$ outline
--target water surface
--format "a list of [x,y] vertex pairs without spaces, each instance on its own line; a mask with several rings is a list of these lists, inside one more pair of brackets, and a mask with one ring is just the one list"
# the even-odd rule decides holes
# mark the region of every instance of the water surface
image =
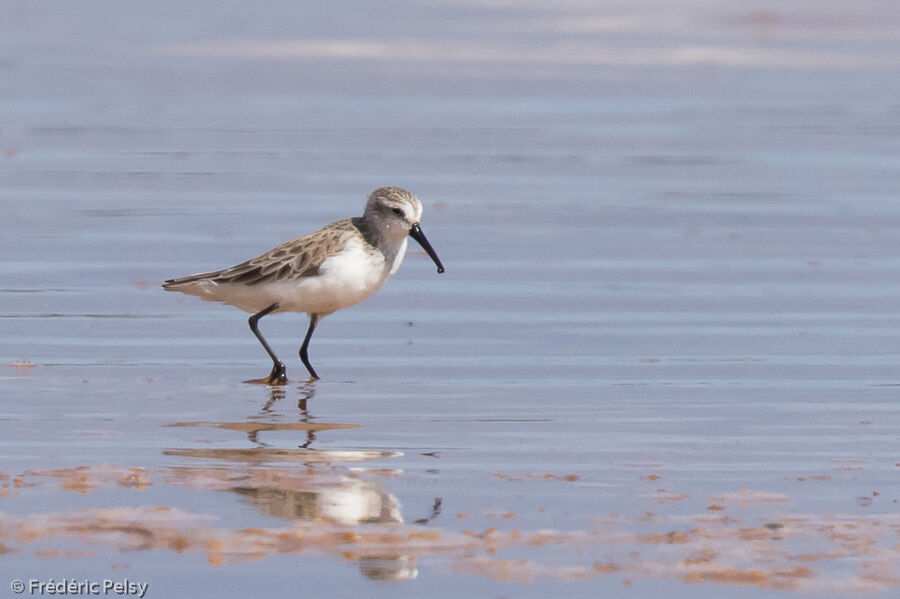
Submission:
[[[885,1],[824,8],[811,1],[767,9],[736,3],[561,4],[460,2],[367,4],[268,3],[249,13],[244,5],[198,2],[168,6],[35,3],[11,5],[0,36],[0,400],[0,572],[8,580],[112,579],[148,582],[150,597],[291,594],[334,596],[645,596],[894,595],[900,585],[897,368],[900,348],[898,109],[897,11]],[[228,266],[337,219],[360,213],[369,190],[386,184],[410,187],[425,204],[424,228],[448,270],[441,276],[418,250],[375,298],[323,320],[309,352],[323,380],[307,385],[295,353],[307,325],[302,314],[267,317],[260,326],[289,367],[290,384],[278,390],[241,382],[268,373],[267,359],[238,310],[162,292],[162,279]]]

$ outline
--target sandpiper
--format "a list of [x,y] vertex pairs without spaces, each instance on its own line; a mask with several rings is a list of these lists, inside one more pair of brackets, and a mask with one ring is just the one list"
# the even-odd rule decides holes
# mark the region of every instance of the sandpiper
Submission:
[[258,321],[265,315],[282,312],[306,312],[310,322],[298,354],[313,381],[319,378],[308,358],[308,345],[318,323],[326,315],[361,302],[374,294],[399,267],[405,254],[408,237],[415,239],[435,263],[438,273],[445,272],[441,262],[419,226],[423,210],[421,203],[410,191],[396,187],[381,187],[370,193],[362,216],[339,220],[312,233],[285,243],[261,255],[227,269],[168,280],[163,283],[163,289],[199,296],[202,300],[224,302],[251,313],[249,327],[273,361],[272,371],[266,378],[250,381],[276,385],[287,382],[285,365],[280,361],[258,329]]

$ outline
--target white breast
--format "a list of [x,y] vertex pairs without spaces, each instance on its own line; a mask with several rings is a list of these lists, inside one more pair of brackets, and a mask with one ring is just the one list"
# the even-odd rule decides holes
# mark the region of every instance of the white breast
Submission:
[[320,267],[318,275],[293,282],[280,283],[276,293],[280,306],[279,311],[289,311],[326,314],[354,305],[368,298],[378,290],[392,273],[386,269],[384,256],[378,252],[370,252],[358,238],[349,238],[340,252],[326,259]]
[[400,266],[404,258],[407,247],[408,237],[403,237],[402,242],[397,250],[394,261],[390,268],[389,277],[396,273]]

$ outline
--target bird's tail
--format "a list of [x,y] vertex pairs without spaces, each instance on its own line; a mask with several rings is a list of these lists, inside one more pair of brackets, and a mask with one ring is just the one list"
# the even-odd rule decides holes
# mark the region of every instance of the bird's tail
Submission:
[[182,287],[205,280],[210,280],[219,276],[222,271],[215,271],[211,272],[196,274],[174,279],[170,279],[163,282],[162,286],[165,290],[176,291],[180,291]]

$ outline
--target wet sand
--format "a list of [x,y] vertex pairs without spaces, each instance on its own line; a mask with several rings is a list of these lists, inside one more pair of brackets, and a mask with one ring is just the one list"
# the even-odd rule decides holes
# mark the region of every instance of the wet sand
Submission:
[[[392,11],[272,2],[246,15],[241,7],[192,2],[181,7],[21,4],[0,25],[0,443],[0,580],[127,580],[149,584],[148,597],[279,595],[398,597],[694,596],[895,595],[900,586],[899,305],[900,204],[898,12],[886,1],[823,10],[814,2],[757,10],[736,2],[611,6],[465,3],[391,4]],[[309,351],[322,380],[306,384],[296,352],[306,325],[303,315],[270,316],[260,326],[288,366],[289,385],[276,389],[241,382],[267,374],[270,365],[239,310],[161,291],[165,278],[229,266],[331,221],[360,213],[367,193],[382,184],[415,190],[426,208],[422,226],[447,268],[442,276],[418,247],[375,298],[323,320]]]

